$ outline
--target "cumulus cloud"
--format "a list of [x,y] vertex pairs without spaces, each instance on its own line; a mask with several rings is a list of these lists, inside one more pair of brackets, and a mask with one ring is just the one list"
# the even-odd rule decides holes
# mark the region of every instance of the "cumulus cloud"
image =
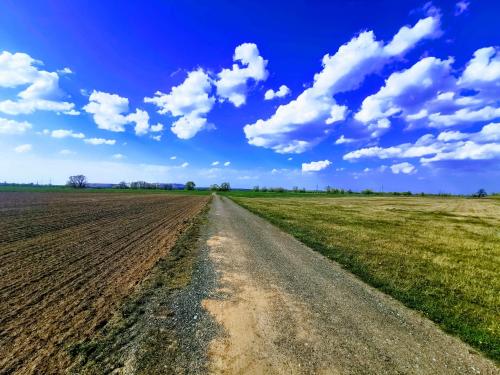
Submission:
[[7,51],[3,51],[0,55],[0,87],[11,88],[28,85],[25,89],[19,92],[16,100],[9,99],[0,101],[0,111],[11,115],[30,114],[38,110],[47,111],[51,111],[73,115],[80,114],[74,108],[74,104],[60,99],[65,95],[59,87],[59,76],[57,72],[50,72],[38,69],[43,63],[24,53],[11,53]]
[[183,83],[177,86],[172,88],[170,93],[166,94],[159,91],[155,93],[155,97],[148,97],[143,100],[147,103],[153,103],[159,108],[158,113],[163,114],[169,113],[175,117],[179,117],[172,125],[171,130],[178,138],[185,139],[189,139],[193,137],[200,131],[209,127],[207,121],[206,116],[213,106],[215,101],[214,97],[210,95],[211,89],[211,80],[208,74],[201,69],[199,69],[188,73],[187,77]]
[[156,132],[162,131],[163,127],[162,123],[150,126],[149,121],[149,114],[145,111],[136,108],[136,112],[130,114],[126,117],[129,122],[135,122],[134,130],[136,135],[144,135],[151,131]]
[[20,122],[18,121],[1,118],[0,119],[0,134],[22,134],[26,132],[28,130],[32,128],[32,126],[29,122],[25,121]]
[[185,168],[189,166],[189,163],[187,162],[185,162],[180,165],[182,166],[180,167]]
[[464,133],[456,131],[448,131],[442,132],[436,137],[431,134],[427,134],[421,137],[414,143],[406,143],[396,146],[384,148],[378,146],[359,149],[348,153],[344,155],[343,159],[351,161],[364,158],[394,159],[401,158],[420,158],[421,163],[428,163],[445,160],[484,160],[500,158],[500,123],[491,123],[482,127],[481,131],[470,133]]
[[121,160],[125,159],[125,155],[124,155],[120,153],[116,153],[118,154],[114,154],[113,153],[112,158],[116,160]]
[[32,145],[30,144],[23,144],[14,148],[14,151],[17,153],[24,153],[28,152],[32,150]]
[[63,149],[59,151],[59,154],[62,155],[66,156],[71,155],[76,153],[68,149]]
[[149,114],[145,111],[136,108],[136,112],[127,114],[129,111],[129,100],[116,94],[112,94],[94,90],[89,97],[89,103],[83,108],[86,112],[92,114],[94,121],[100,129],[116,132],[124,132],[126,124],[135,123],[134,129],[137,136],[146,134],[150,131],[161,131],[164,127],[160,124],[150,126],[149,121]]
[[271,89],[270,89],[265,92],[264,99],[267,100],[271,100],[275,98],[281,98],[286,96],[290,94],[291,92],[289,88],[285,85],[281,85],[279,89],[280,90],[275,91]]
[[226,161],[226,163],[225,161],[223,165],[226,167],[230,166],[231,162],[230,161]]
[[177,158],[177,156],[171,156],[170,159],[172,160],[176,160]]
[[90,138],[88,139],[84,139],[84,142],[91,145],[114,145],[116,142],[117,141],[113,139],[95,138]]
[[493,95],[497,98],[500,93],[500,53],[498,47],[486,47],[475,51],[472,59],[468,62],[464,71],[458,82],[460,86],[477,90],[486,91],[488,94]]
[[404,163],[395,164],[389,167],[394,174],[400,174],[400,173],[404,174],[408,174],[415,173],[416,171],[415,167],[411,164],[407,162],[402,162]]
[[219,161],[215,161],[211,163],[212,166],[216,166],[219,165]]
[[[477,50],[472,58],[467,64],[461,76],[457,78],[452,74],[453,59],[441,60],[434,57],[428,57],[421,60],[409,68],[399,72],[392,73],[383,86],[378,92],[365,98],[359,111],[353,117],[366,125],[369,131],[377,130],[381,121],[385,121],[390,127],[390,118],[395,117],[402,118],[410,127],[423,126],[441,128],[491,120],[500,117],[500,109],[498,101],[500,94],[500,55],[495,47],[488,47]],[[374,132],[371,136],[379,136],[380,132]],[[466,95],[463,90],[470,90]]]
[[236,47],[233,58],[233,61],[241,63],[241,66],[234,63],[231,69],[223,69],[217,75],[217,80],[214,82],[217,90],[217,94],[223,101],[228,100],[237,107],[245,104],[247,93],[247,82],[252,79],[256,82],[265,81],[269,75],[266,69],[267,63],[260,55],[257,45],[253,43],[244,43]]
[[107,130],[115,132],[125,132],[125,126],[128,122],[124,113],[128,112],[129,108],[129,103],[128,99],[118,95],[94,90],[89,97],[89,103],[82,108],[87,112],[93,115],[94,121],[97,125],[99,129]]
[[451,64],[454,60],[441,60],[433,57],[429,57],[421,60],[415,64],[410,68],[403,71],[394,73],[386,80],[385,84],[377,93],[367,97],[362,103],[361,108],[355,115],[355,119],[364,123],[372,123],[381,119],[385,119],[396,114],[413,114],[421,109],[422,104],[429,99],[434,97],[439,90],[445,89],[453,85],[452,79],[450,75]]
[[366,76],[379,70],[393,59],[402,55],[422,39],[435,37],[439,31],[439,16],[431,16],[419,21],[412,27],[403,26],[389,43],[385,44],[381,41],[376,40],[373,31],[362,32],[347,43],[341,46],[334,55],[325,55],[322,61],[323,69],[315,75],[312,87],[305,90],[295,99],[284,105],[279,106],[275,113],[269,118],[265,120],[261,119],[244,127],[244,131],[249,143],[253,145],[272,149],[279,153],[301,153],[311,148],[323,139],[330,129],[329,125],[344,120],[347,113],[347,107],[337,104],[333,96],[338,93],[350,91],[358,88]]
[[302,163],[302,172],[315,172],[320,171],[326,168],[332,164],[329,160],[324,160],[320,161],[315,161],[308,163]]
[[59,130],[54,130],[50,132],[51,137],[56,138],[65,138],[69,137],[73,138],[82,139],[86,136],[82,133],[76,133],[71,130],[61,129],[57,129]]

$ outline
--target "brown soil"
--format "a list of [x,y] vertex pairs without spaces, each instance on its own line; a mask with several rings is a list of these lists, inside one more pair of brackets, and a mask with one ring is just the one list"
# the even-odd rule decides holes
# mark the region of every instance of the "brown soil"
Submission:
[[166,254],[189,221],[207,203],[208,197],[134,194],[40,193],[0,193],[0,373],[32,374],[37,373],[60,373],[72,363],[67,348],[77,341],[88,338],[106,323],[121,302],[145,276],[158,259]]

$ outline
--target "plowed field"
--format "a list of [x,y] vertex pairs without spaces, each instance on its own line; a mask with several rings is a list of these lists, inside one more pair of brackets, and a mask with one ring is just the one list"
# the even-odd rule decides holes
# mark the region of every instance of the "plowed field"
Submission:
[[208,197],[134,194],[92,193],[0,193],[0,373],[60,373],[70,364],[67,346],[81,339],[90,337],[97,329],[105,324],[120,303],[144,277],[157,260],[168,252],[178,236],[187,226],[190,219],[207,203]]

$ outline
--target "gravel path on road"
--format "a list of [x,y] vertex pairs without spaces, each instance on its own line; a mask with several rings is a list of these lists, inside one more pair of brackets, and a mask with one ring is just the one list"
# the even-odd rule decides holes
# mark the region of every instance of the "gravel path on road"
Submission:
[[215,196],[210,211],[206,230],[210,261],[217,276],[217,298],[207,297],[202,304],[224,331],[208,347],[209,370],[214,373],[236,374],[241,373],[292,374],[296,373],[359,374],[499,374],[497,367],[461,341],[444,333],[433,323],[389,297],[362,282],[337,264],[325,258],[265,221],[226,198]]

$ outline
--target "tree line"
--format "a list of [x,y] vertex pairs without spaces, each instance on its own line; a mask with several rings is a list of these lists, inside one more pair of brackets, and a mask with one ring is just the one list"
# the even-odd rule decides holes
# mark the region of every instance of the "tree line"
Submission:
[[[427,194],[423,193],[415,194],[410,191],[402,192],[379,192],[369,189],[365,189],[357,193],[349,189],[335,188],[328,185],[321,192],[328,194],[335,194],[339,195],[348,194],[377,195],[383,195],[406,196],[418,195],[422,196],[429,195],[437,195],[435,194]],[[124,181],[112,187],[122,189],[152,189],[175,190],[174,184],[149,183],[145,181],[135,181],[128,184]],[[283,193],[287,192],[300,193],[304,193],[309,192],[304,187],[300,188],[296,185],[289,190],[282,187],[271,187],[261,186],[257,186],[252,187],[254,192],[268,192]],[[75,175],[69,177],[67,185],[76,188],[84,188],[88,187],[88,182],[86,176],[82,175]],[[229,182],[224,182],[220,184],[213,184],[208,188],[212,191],[219,191],[223,192],[230,191],[231,187]],[[484,188],[471,195],[473,198],[482,198],[488,195]],[[194,181],[189,181],[184,184],[184,190],[196,190],[196,185]],[[451,194],[438,193],[439,196],[451,196]]]

